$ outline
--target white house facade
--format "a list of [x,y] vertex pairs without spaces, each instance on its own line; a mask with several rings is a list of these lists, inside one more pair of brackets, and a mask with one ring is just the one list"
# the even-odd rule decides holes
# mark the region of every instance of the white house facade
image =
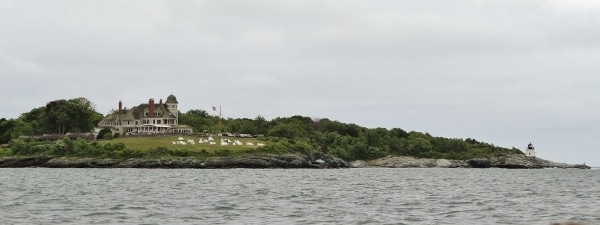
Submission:
[[98,124],[98,128],[109,128],[114,132],[122,134],[167,134],[172,133],[191,134],[193,131],[192,127],[185,125],[180,125],[178,119],[178,101],[174,95],[169,95],[164,103],[161,98],[157,104],[152,97],[149,99],[148,103],[143,103],[129,109],[123,108],[122,102],[120,100],[119,102],[117,111],[104,117]]

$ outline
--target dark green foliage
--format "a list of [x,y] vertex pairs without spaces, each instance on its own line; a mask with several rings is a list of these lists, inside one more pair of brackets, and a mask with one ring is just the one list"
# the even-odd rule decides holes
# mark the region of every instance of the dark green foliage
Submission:
[[193,127],[196,132],[209,131],[216,133],[218,121],[218,118],[209,115],[209,113],[203,110],[194,109],[184,113],[179,113],[179,123],[189,125]]
[[103,139],[108,140],[112,140],[113,138],[114,137],[112,132],[107,132],[109,133],[105,133],[103,136]]
[[[179,115],[179,123],[189,125],[197,132],[208,132],[214,134],[222,132],[257,135],[267,135],[260,141],[268,143],[266,146],[254,149],[232,151],[227,149],[213,152],[178,149],[173,150],[163,147],[140,150],[126,148],[123,144],[110,144],[88,143],[83,140],[66,139],[55,142],[38,142],[17,138],[23,136],[47,133],[88,132],[102,119],[102,115],[94,111],[94,105],[84,97],[67,100],[57,100],[23,114],[17,119],[0,119],[0,144],[11,143],[10,154],[21,155],[42,154],[63,156],[128,158],[135,157],[150,157],[154,158],[171,157],[190,157],[228,156],[240,154],[262,152],[280,154],[293,152],[304,153],[324,152],[348,160],[371,159],[392,155],[398,155],[433,158],[463,159],[493,157],[502,157],[508,154],[524,154],[519,150],[514,148],[510,149],[499,147],[470,138],[464,139],[436,137],[429,134],[414,131],[408,132],[399,128],[388,129],[384,128],[367,128],[322,118],[316,119],[297,115],[290,117],[278,117],[268,122],[262,115],[252,119],[243,118],[237,119],[222,119],[203,110],[193,109]],[[111,139],[117,137],[111,133],[109,129],[102,129],[97,138]],[[9,151],[3,150],[5,155]]]
[[101,114],[95,111],[95,107],[92,102],[84,98],[76,98],[67,100],[62,99],[49,102],[45,106],[33,109],[29,112],[24,113],[17,119],[23,122],[20,129],[17,134],[13,134],[13,138],[20,135],[28,135],[50,133],[56,133],[63,134],[67,132],[90,132],[102,118]]
[[14,154],[19,155],[25,155],[33,153],[31,152],[30,151],[30,144],[24,140],[17,139],[13,139],[10,144],[10,148]]
[[0,121],[0,144],[4,144],[9,143],[12,138],[12,130],[14,126],[14,119],[8,120],[4,118],[1,118]]
[[44,115],[41,122],[45,125],[43,128],[43,133],[55,133],[78,132],[88,132],[103,118],[95,110],[93,104],[88,100],[84,98],[74,98],[76,99],[64,100],[58,100],[50,102],[45,106]]
[[165,147],[156,147],[158,148],[149,149],[146,153],[146,154],[148,157],[157,158],[164,157],[169,155],[169,150]]
[[[104,139],[104,138],[107,132],[108,133],[112,133],[112,132],[109,128],[105,128],[103,129],[102,129],[98,132],[97,139]],[[112,138],[112,135],[111,136]]]
[[10,150],[13,155],[39,155],[60,156],[83,157],[108,158],[130,158],[143,157],[144,155],[141,151],[126,148],[124,144],[120,143],[116,143],[114,144],[108,143],[104,145],[97,143],[89,143],[82,139],[73,140],[67,138],[54,142],[48,142],[28,141],[17,139],[12,140]]
[[219,150],[215,152],[215,155],[218,156],[228,156],[232,155],[232,152],[228,149],[222,149],[224,150]]

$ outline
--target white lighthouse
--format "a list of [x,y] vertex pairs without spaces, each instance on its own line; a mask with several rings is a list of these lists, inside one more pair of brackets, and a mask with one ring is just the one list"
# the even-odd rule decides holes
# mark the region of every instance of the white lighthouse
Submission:
[[535,157],[535,149],[531,143],[527,146],[526,152],[525,153],[527,157]]

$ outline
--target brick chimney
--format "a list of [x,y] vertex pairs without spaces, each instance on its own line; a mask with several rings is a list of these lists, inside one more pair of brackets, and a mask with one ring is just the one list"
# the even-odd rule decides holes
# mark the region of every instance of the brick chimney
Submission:
[[159,105],[163,105],[163,102],[161,98],[159,101]]
[[118,115],[121,115],[122,113],[122,101],[120,100],[118,104]]
[[150,98],[149,101],[149,117],[154,117],[155,109],[154,99],[152,98]]

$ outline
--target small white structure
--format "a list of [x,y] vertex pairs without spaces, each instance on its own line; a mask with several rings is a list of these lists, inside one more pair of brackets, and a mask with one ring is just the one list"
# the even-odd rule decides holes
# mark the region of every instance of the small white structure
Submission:
[[535,157],[535,149],[531,143],[527,146],[526,152],[525,153],[527,157]]

